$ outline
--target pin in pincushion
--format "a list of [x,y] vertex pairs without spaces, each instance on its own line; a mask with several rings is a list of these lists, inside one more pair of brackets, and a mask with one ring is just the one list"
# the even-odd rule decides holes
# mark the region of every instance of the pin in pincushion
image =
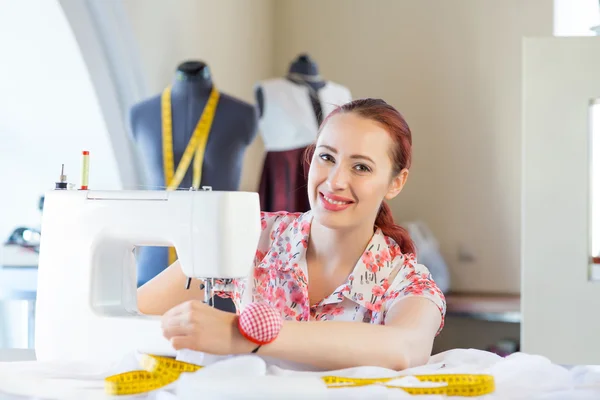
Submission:
[[275,307],[263,302],[258,303],[252,303],[245,307],[238,319],[238,329],[245,338],[254,343],[260,346],[270,343],[276,339],[281,329],[283,321],[280,311]]

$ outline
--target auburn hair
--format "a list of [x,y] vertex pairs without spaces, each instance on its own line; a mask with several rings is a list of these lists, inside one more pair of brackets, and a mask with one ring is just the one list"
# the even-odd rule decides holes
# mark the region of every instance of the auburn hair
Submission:
[[[390,135],[394,146],[389,150],[393,166],[392,176],[398,175],[403,169],[409,169],[411,165],[412,153],[412,134],[406,121],[399,111],[381,99],[366,98],[352,101],[336,108],[323,120],[318,132],[319,134],[329,119],[338,114],[352,113],[379,123],[383,126]],[[390,207],[384,200],[382,202],[374,224],[387,236],[391,238],[397,243],[404,254],[415,253],[415,246],[407,230],[395,223]],[[313,143],[306,149],[306,171],[309,167],[317,143]]]

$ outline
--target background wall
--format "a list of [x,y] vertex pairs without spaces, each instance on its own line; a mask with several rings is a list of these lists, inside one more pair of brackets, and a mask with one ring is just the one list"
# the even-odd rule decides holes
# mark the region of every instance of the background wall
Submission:
[[275,73],[283,75],[290,60],[300,51],[308,51],[319,63],[324,76],[349,86],[355,97],[382,97],[394,105],[405,115],[414,135],[414,166],[406,189],[391,206],[397,219],[422,219],[429,225],[441,243],[443,253],[451,267],[452,289],[459,291],[520,292],[520,225],[521,37],[526,36],[551,36],[553,27],[553,2],[549,0],[466,0],[443,2],[435,0],[358,2],[305,0],[300,1],[277,1],[275,5]]

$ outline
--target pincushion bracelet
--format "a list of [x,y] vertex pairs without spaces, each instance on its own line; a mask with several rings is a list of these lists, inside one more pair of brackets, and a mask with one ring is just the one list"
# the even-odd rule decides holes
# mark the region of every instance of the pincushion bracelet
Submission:
[[262,345],[270,343],[276,339],[282,327],[283,319],[280,312],[276,307],[264,302],[258,303],[251,303],[243,310],[238,319],[238,328],[241,334],[248,340],[258,345],[251,353],[256,353]]

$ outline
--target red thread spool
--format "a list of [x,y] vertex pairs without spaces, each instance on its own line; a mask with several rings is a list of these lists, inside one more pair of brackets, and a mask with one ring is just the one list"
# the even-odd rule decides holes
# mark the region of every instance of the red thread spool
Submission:
[[283,322],[280,311],[276,308],[267,303],[262,302],[260,303],[252,303],[248,305],[240,315],[238,321],[238,329],[245,338],[254,343],[260,346],[270,343],[276,339],[281,329]]

